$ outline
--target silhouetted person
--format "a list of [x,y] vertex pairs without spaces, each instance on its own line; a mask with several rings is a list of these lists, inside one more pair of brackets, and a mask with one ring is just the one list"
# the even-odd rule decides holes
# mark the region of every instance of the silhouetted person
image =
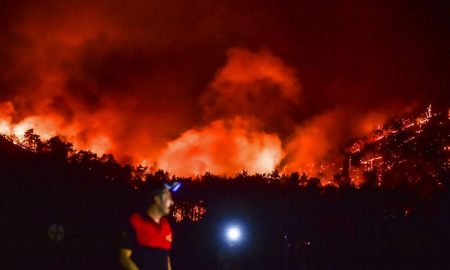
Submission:
[[175,190],[179,187],[179,182],[172,185],[162,182],[152,183],[145,187],[143,192],[144,198],[144,210],[133,213],[129,218],[125,228],[119,253],[119,260],[120,264],[124,269],[131,270],[171,270],[171,265],[169,253],[172,245],[172,231],[169,222],[166,217],[170,212],[171,207],[174,203],[170,192]]

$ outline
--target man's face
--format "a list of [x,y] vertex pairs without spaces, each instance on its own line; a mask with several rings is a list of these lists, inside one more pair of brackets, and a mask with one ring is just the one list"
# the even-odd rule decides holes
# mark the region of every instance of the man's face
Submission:
[[174,203],[172,199],[172,196],[170,191],[166,189],[165,189],[162,194],[156,197],[156,205],[157,205],[160,212],[164,215],[168,215],[170,212],[171,208]]

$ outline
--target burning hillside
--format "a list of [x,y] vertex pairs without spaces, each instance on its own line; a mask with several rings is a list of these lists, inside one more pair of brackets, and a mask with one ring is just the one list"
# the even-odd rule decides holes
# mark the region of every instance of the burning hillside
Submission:
[[0,133],[22,137],[31,128],[45,140],[57,136],[72,143],[76,149],[86,149],[98,154],[111,153],[122,164],[141,164],[153,168],[161,168],[177,175],[190,176],[209,172],[230,176],[242,170],[258,173],[305,171],[309,175],[330,181],[342,166],[342,150],[352,138],[363,137],[393,117],[433,103],[441,108],[448,108],[448,62],[450,62],[446,8],[434,3],[361,3],[355,0],[320,4],[298,1],[283,3],[278,1],[254,2],[228,1],[212,5],[209,1],[201,1],[195,4],[178,2],[138,1],[95,0],[88,3],[49,0],[44,4],[33,1],[10,1],[0,8],[0,27],[4,30],[0,40]]
[[357,140],[348,148],[346,154],[348,159],[345,165],[345,172],[353,183],[358,184],[365,178],[377,183],[377,185],[393,186],[401,184],[413,184],[422,181],[429,181],[438,186],[443,184],[443,175],[447,175],[450,171],[450,111],[433,113],[431,104],[425,112],[418,117],[406,117],[398,119],[373,132],[371,136]]
[[[187,175],[196,177],[207,176],[213,174],[226,176],[207,169],[213,168],[212,164],[207,162],[211,157],[206,156],[211,150],[211,145],[229,142],[231,137],[235,141],[233,145],[237,148],[242,147],[241,153],[246,152],[245,160],[234,160],[233,164],[227,163],[227,152],[237,149],[219,148],[215,149],[217,156],[225,156],[215,162],[225,168],[233,165],[239,176],[246,176],[254,175],[261,180],[268,179],[284,182],[295,174],[300,172],[304,176],[296,180],[301,185],[307,184],[309,179],[317,179],[324,185],[330,184],[334,185],[349,184],[357,186],[366,183],[380,187],[392,187],[405,184],[410,185],[425,181],[437,187],[442,186],[450,171],[450,111],[433,113],[430,105],[425,112],[417,116],[406,116],[397,118],[393,120],[362,137],[351,140],[346,148],[332,150],[341,153],[332,159],[317,160],[312,169],[317,170],[317,175],[311,174],[306,170],[273,170],[269,173],[258,172],[258,167],[248,170],[239,170],[240,166],[254,162],[255,166],[266,166],[267,171],[275,166],[269,162],[281,153],[269,149],[280,149],[280,142],[270,136],[259,141],[257,135],[249,135],[252,141],[245,141],[245,124],[239,129],[229,132],[226,125],[220,122],[214,123],[214,128],[223,132],[220,142],[214,142],[218,138],[199,133],[186,134],[183,140],[187,140],[192,146],[187,153],[179,152],[185,145],[171,145],[173,154],[177,153],[182,155],[173,164],[169,163],[166,165],[176,168],[175,172],[169,171],[164,173],[164,178],[169,179],[169,175],[180,177]],[[24,149],[35,153],[52,152],[54,148],[63,148],[64,157],[73,162],[81,162],[87,158],[91,161],[97,160],[101,161],[114,162],[114,158],[110,155],[99,156],[95,153],[88,151],[72,149],[72,144],[61,142],[57,136],[43,142],[38,134],[33,134],[33,130],[28,130],[22,135],[3,135],[7,140]],[[145,166],[146,164],[133,167],[133,178],[144,180],[161,168]],[[197,168],[197,174],[189,175],[193,168],[188,166],[184,163],[185,155],[194,155],[200,162]],[[263,155],[251,156],[252,151],[258,152],[252,148],[251,142],[260,147],[267,147],[267,156]],[[178,175],[176,171],[186,172]],[[303,149],[298,149],[301,154]]]

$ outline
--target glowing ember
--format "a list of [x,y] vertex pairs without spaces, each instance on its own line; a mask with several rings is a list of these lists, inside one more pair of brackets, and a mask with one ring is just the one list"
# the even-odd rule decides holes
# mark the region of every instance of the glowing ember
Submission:
[[172,215],[176,222],[181,222],[186,221],[197,222],[201,220],[204,216],[206,214],[207,210],[203,205],[203,201],[198,201],[200,202],[194,203],[188,202],[176,203],[173,210]]

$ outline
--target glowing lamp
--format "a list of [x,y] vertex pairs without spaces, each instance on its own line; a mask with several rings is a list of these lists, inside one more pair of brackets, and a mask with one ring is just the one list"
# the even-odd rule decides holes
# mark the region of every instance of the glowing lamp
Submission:
[[165,188],[171,191],[171,192],[175,192],[180,188],[181,184],[180,182],[176,181],[171,184],[167,184],[169,183],[164,184]]
[[238,242],[241,238],[241,231],[239,227],[235,226],[230,226],[226,231],[226,237],[229,242],[233,243]]

